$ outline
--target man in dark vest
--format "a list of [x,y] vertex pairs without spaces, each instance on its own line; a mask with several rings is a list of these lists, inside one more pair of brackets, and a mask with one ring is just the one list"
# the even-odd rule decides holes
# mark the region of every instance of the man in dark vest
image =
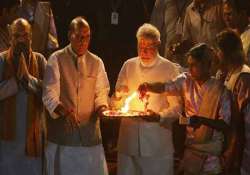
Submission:
[[48,170],[49,175],[59,172],[63,175],[74,174],[107,175],[107,168],[102,145],[99,124],[99,117],[103,110],[107,108],[108,104],[109,83],[102,60],[99,57],[88,51],[90,36],[90,28],[88,22],[81,17],[77,17],[70,23],[68,35],[70,44],[64,48],[52,54],[49,59],[45,74],[44,83],[43,101],[50,114],[48,118],[48,145],[46,151]]

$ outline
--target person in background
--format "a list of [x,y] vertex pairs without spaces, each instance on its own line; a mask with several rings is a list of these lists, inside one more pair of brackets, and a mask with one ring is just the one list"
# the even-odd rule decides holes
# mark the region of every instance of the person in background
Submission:
[[[191,0],[156,0],[154,6],[150,22],[151,23],[157,27],[161,34],[161,46],[159,51],[161,55],[165,56],[164,57],[172,60],[173,59],[171,55],[169,54],[174,44],[181,42],[182,35],[183,29],[183,22],[186,9],[186,7],[190,4]],[[178,63],[182,65],[182,62],[175,60]]]
[[18,16],[26,19],[32,24],[32,47],[34,50],[43,54],[47,57],[54,51],[59,48],[59,47],[56,28],[50,2],[49,1],[27,0],[20,0],[21,3],[17,13]]
[[222,1],[220,0],[193,0],[191,4],[187,7],[184,20],[183,31],[183,41],[187,40],[191,43],[196,44],[203,42],[212,46],[214,45],[216,34],[218,33],[224,28],[222,16]]
[[0,52],[7,50],[9,48],[10,44],[8,25],[15,19],[16,19],[16,12],[18,8],[19,4],[19,0],[1,0],[0,3]]
[[244,52],[247,58],[247,64],[250,65],[250,2],[248,1],[247,0],[248,4],[246,6],[246,14],[247,16],[248,24],[244,31],[241,35],[241,38],[243,46]]
[[82,17],[77,17],[72,20],[69,27],[68,36],[70,44],[64,48],[53,53],[49,59],[44,78],[43,101],[46,108],[50,114],[47,119],[48,136],[48,144],[46,150],[47,167],[49,175],[53,175],[58,172],[62,175],[74,174],[75,175],[85,174],[96,175],[108,175],[107,167],[102,144],[99,122],[99,117],[101,117],[103,112],[108,106],[109,83],[103,62],[99,57],[88,51],[91,33],[90,27],[87,21]]
[[232,150],[234,163],[231,165],[231,169],[232,169],[230,173],[235,174],[240,174],[239,167],[241,168],[241,174],[246,175],[250,173],[249,163],[250,159],[250,146],[249,142],[250,138],[249,132],[250,128],[250,105],[249,101],[250,81],[250,69],[245,63],[245,54],[244,54],[242,42],[238,34],[234,31],[228,29],[218,34],[216,38],[217,48],[217,54],[220,61],[220,68],[226,76],[224,82],[225,86],[232,92],[233,96],[233,100],[236,112],[234,118],[234,123],[236,131],[236,135],[234,143]]
[[0,53],[0,116],[1,121],[0,126],[0,174],[7,175],[25,174],[40,175],[42,174],[42,139],[42,135],[45,129],[44,124],[42,98],[41,100],[42,90],[42,81],[46,63],[46,59],[40,54],[32,51],[31,44],[31,39],[32,33],[31,26],[26,19],[18,18],[11,23],[10,30],[10,43],[11,45],[8,50]]

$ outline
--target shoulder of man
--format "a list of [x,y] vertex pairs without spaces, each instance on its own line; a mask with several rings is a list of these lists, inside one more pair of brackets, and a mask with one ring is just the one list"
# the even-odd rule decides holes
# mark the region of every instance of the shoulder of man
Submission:
[[125,61],[124,60],[123,66],[128,66],[135,65],[139,60],[140,62],[139,57],[132,57],[134,58],[130,58]]

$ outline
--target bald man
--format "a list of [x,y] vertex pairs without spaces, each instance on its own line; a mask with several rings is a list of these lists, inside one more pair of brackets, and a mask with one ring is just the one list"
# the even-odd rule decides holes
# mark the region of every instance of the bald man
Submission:
[[99,57],[88,51],[91,30],[87,21],[81,17],[77,17],[71,21],[69,28],[68,37],[70,44],[64,48],[52,54],[48,62],[45,75],[44,82],[43,101],[50,114],[48,120],[48,146],[46,151],[48,170],[48,174],[52,175],[58,172],[62,175],[81,175],[85,174],[92,175],[107,175],[107,168],[101,138],[99,124],[99,117],[104,109],[108,108],[108,103],[109,83],[103,62]]
[[44,72],[46,64],[45,58],[40,54],[32,51],[31,46],[31,38],[32,36],[30,24],[25,19],[19,18],[12,23],[10,27],[10,39],[11,47],[6,51],[0,53],[0,115],[0,142],[1,146],[0,151],[0,174],[6,175],[27,174],[38,175],[42,174],[41,165],[41,157],[42,149],[41,140],[43,127],[42,126],[42,113],[43,109],[41,96],[43,72]]

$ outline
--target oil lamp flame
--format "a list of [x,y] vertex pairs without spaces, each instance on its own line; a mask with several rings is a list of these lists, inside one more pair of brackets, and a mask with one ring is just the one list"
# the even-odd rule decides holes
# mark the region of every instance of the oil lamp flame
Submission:
[[129,110],[129,105],[132,99],[133,99],[139,95],[137,94],[139,93],[135,92],[133,94],[126,98],[124,106],[121,108],[121,112],[123,113],[127,113]]

